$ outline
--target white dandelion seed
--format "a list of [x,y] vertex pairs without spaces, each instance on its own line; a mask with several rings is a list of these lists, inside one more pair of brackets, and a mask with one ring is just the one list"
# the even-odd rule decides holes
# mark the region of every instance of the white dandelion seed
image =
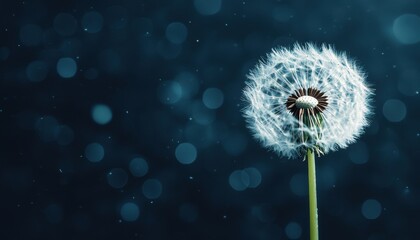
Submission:
[[367,117],[371,114],[370,99],[373,91],[365,84],[364,75],[358,66],[343,53],[336,53],[331,46],[323,45],[320,49],[310,43],[303,46],[297,44],[291,49],[281,48],[273,50],[267,57],[266,61],[261,61],[251,72],[248,76],[249,80],[244,91],[245,99],[248,105],[244,109],[244,115],[253,134],[262,144],[280,155],[290,158],[299,156],[310,150],[316,151],[318,155],[346,147],[360,136],[368,124]]

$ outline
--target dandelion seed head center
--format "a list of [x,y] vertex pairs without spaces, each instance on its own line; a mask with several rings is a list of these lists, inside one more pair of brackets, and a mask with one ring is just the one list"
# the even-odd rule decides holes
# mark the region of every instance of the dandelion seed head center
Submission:
[[299,97],[296,101],[296,106],[297,108],[306,109],[313,108],[318,105],[318,100],[315,98],[311,96],[310,96],[307,95]]

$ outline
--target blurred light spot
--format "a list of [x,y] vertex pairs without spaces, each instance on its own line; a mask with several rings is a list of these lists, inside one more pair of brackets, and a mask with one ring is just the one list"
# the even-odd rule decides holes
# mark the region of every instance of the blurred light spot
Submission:
[[187,222],[191,223],[196,221],[198,217],[198,213],[197,209],[194,205],[186,203],[187,204],[184,204],[179,207],[179,218],[184,221]]
[[352,162],[356,164],[363,164],[367,162],[369,158],[369,154],[367,146],[364,142],[360,141],[359,141],[351,146],[350,145],[350,150],[348,151],[349,157]]
[[47,219],[50,223],[55,224],[60,223],[62,220],[63,211],[61,206],[57,204],[49,204],[44,210],[44,214],[45,214]]
[[36,122],[35,127],[39,136],[42,141],[46,142],[50,142],[56,140],[56,133],[58,125],[57,121],[54,117],[50,116],[46,116],[41,118]]
[[74,133],[72,129],[66,125],[62,125],[56,128],[56,140],[59,145],[64,146],[69,145],[74,139]]
[[120,168],[113,168],[107,175],[107,181],[110,186],[114,188],[121,188],[125,186],[127,184],[128,180],[128,176],[125,170],[124,170]]
[[37,60],[28,64],[28,65],[26,68],[26,75],[30,81],[35,82],[39,82],[45,80],[46,76],[47,78],[48,70],[48,66],[46,62]]
[[84,76],[86,79],[93,80],[97,78],[98,76],[98,71],[94,68],[90,68],[84,72]]
[[142,191],[144,196],[149,199],[156,199],[160,197],[162,193],[162,185],[160,181],[156,179],[147,179],[143,184]]
[[215,119],[215,115],[214,111],[210,110],[204,106],[204,105],[201,101],[197,101],[192,104],[192,114],[193,120],[197,123],[201,125],[208,125],[212,123]]
[[203,94],[202,100],[205,106],[210,109],[216,109],[220,107],[223,103],[224,99],[224,96],[222,91],[216,88],[207,88]]
[[141,177],[146,175],[149,169],[149,167],[147,161],[142,158],[135,158],[131,160],[129,165],[129,169],[132,175],[136,177]]
[[286,226],[285,231],[286,234],[289,239],[298,239],[300,238],[302,233],[302,229],[300,225],[298,223],[294,222],[291,222]]
[[171,42],[175,44],[179,44],[183,43],[186,39],[188,34],[188,30],[186,26],[183,23],[179,22],[173,22],[168,25],[165,32],[166,38]]
[[414,14],[403,14],[394,20],[393,26],[393,30],[394,34],[398,41],[399,41],[404,44],[412,44],[416,43],[420,41],[420,17]]
[[189,164],[193,163],[196,159],[197,155],[197,151],[194,145],[190,143],[182,143],[178,145],[175,151],[175,154],[176,158],[180,163],[185,164]]
[[160,101],[164,104],[174,104],[178,102],[181,99],[183,91],[179,83],[175,81],[163,81],[158,88],[158,96]]
[[381,203],[374,199],[367,199],[362,205],[362,206],[361,210],[364,217],[371,220],[376,219],[381,215],[382,208]]
[[31,24],[30,24],[23,26],[20,30],[20,35],[19,33],[20,41],[26,46],[34,46],[38,45],[41,41],[43,32],[41,28],[37,25]]
[[77,69],[77,65],[75,61],[71,58],[60,58],[57,63],[57,71],[60,76],[64,78],[69,78],[73,77],[76,73]]
[[221,0],[194,0],[194,5],[197,12],[203,15],[212,15],[217,13],[220,11],[222,2]]
[[7,60],[8,56],[9,58],[10,52],[10,51],[8,47],[2,46],[4,47],[0,47],[0,61],[4,61]]
[[249,183],[249,188],[255,188],[259,186],[261,182],[262,178],[261,174],[258,169],[257,169],[253,167],[249,167],[251,168],[246,168],[242,171],[245,171],[248,175],[250,180]]
[[103,71],[108,72],[106,73],[116,74],[120,72],[122,68],[122,61],[121,57],[119,53],[112,49],[107,49],[102,51],[99,55],[99,63]]
[[386,119],[391,122],[399,122],[403,120],[405,118],[406,114],[406,106],[402,101],[395,99],[389,99],[384,103],[383,108],[383,113]]
[[184,71],[186,72],[181,72],[175,77],[176,83],[177,81],[180,85],[182,89],[182,97],[185,98],[189,99],[193,97],[198,92],[199,88],[199,83],[197,79],[194,74]]
[[137,204],[130,202],[123,204],[120,210],[120,214],[123,220],[126,221],[130,222],[135,221],[138,219],[140,212],[139,208],[137,205]]
[[76,32],[77,28],[77,21],[71,14],[65,13],[60,13],[54,18],[53,25],[54,29],[59,35],[64,36],[69,36],[73,35]]
[[92,11],[85,13],[82,18],[82,26],[84,30],[90,33],[96,33],[100,32],[103,26],[103,18],[101,14],[95,11]]
[[102,160],[104,156],[104,149],[102,145],[98,143],[92,143],[88,145],[87,146],[85,149],[85,157],[91,162],[98,162]]
[[238,132],[234,132],[232,133],[228,133],[224,139],[222,141],[223,148],[225,149],[227,153],[233,156],[237,156],[241,154],[246,148],[247,144],[247,142],[246,138],[243,133]]
[[111,29],[120,29],[124,28],[127,24],[128,20],[128,14],[127,9],[121,6],[112,6],[108,8],[106,14],[106,22],[108,22]]
[[293,175],[289,183],[290,188],[292,192],[298,196],[306,196],[308,191],[307,179],[306,175],[299,173],[294,175]]
[[420,88],[420,75],[418,70],[407,70],[403,72],[398,81],[398,90],[403,94],[407,96],[413,96],[417,95],[418,91]]
[[232,188],[237,191],[242,191],[249,187],[250,185],[250,177],[246,171],[240,170],[236,170],[232,172],[229,177],[229,183]]
[[108,123],[112,120],[112,112],[110,108],[106,105],[102,104],[96,104],[92,109],[91,114],[93,119],[97,124],[104,125]]

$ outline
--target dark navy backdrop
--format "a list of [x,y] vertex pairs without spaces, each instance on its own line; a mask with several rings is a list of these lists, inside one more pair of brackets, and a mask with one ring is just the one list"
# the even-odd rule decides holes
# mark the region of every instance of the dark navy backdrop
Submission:
[[0,77],[1,81],[0,118],[1,122],[0,175],[1,239],[308,239],[308,220],[306,162],[282,158],[262,148],[251,136],[241,115],[241,93],[249,69],[273,47],[308,42],[333,44],[338,51],[345,51],[361,65],[367,74],[367,80],[375,89],[373,122],[359,141],[348,148],[317,159],[320,239],[415,239],[419,234],[420,192],[419,163],[420,19],[420,2],[412,0],[392,1],[253,1],[205,0],[149,1],[135,0],[113,1],[49,1],[45,0],[3,1],[0,5]]

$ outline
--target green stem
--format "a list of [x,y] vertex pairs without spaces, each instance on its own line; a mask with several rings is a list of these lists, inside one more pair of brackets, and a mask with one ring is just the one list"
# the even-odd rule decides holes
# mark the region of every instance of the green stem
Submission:
[[318,225],[317,204],[316,182],[315,157],[314,152],[314,151],[310,149],[307,150],[308,168],[308,172],[309,194],[309,202],[310,234],[310,240],[318,240]]

